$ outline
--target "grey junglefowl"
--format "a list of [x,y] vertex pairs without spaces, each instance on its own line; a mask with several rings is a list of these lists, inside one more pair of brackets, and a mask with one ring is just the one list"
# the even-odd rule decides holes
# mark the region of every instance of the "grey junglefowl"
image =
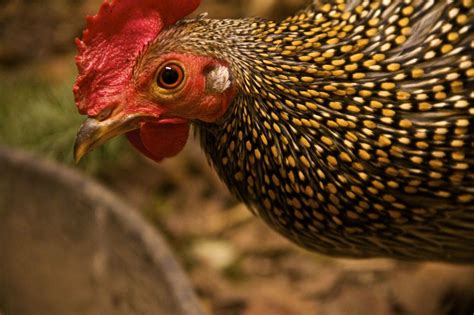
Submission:
[[192,124],[209,160],[231,192],[272,228],[302,247],[328,255],[363,258],[383,256],[406,260],[437,260],[461,263],[474,263],[474,9],[472,0],[354,0],[318,1],[280,22],[254,18],[215,20],[202,15],[193,19],[182,19],[199,6],[200,0],[115,0],[104,2],[98,14],[89,18],[82,40],[77,40],[79,74],[74,90],[77,107],[88,118],[79,131],[75,147],[76,160],[114,136],[125,133],[134,147],[155,161],[174,156],[184,147]]

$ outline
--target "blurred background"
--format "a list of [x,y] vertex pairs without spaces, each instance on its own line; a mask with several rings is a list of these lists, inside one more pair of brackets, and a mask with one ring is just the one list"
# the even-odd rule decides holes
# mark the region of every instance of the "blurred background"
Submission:
[[[101,0],[0,0],[0,144],[33,152],[38,156],[57,161],[94,177],[137,209],[164,234],[190,278],[193,286],[206,310],[213,314],[243,314],[248,315],[271,314],[459,314],[474,312],[474,294],[472,272],[468,267],[406,263],[384,260],[357,261],[333,259],[304,252],[270,230],[233,199],[208,165],[197,143],[192,139],[178,157],[157,165],[140,156],[122,139],[116,139],[89,155],[76,167],[72,162],[72,147],[75,135],[83,119],[76,111],[71,91],[76,73],[74,62],[74,38],[80,36],[84,23],[84,15],[96,13]],[[261,16],[277,20],[304,6],[305,0],[204,0],[199,12],[209,12],[210,17],[230,17]],[[460,286],[462,290],[450,290]]]

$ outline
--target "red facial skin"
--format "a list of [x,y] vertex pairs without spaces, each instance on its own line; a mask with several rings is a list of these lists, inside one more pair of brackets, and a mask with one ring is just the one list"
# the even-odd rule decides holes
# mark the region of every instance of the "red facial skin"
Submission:
[[[232,86],[222,93],[213,93],[206,90],[206,77],[210,70],[218,66],[226,65],[208,57],[172,53],[158,57],[151,65],[145,65],[138,71],[139,77],[133,81],[127,93],[125,106],[119,110],[129,114],[144,113],[153,117],[152,121],[142,122],[140,128],[127,134],[128,139],[137,149],[148,157],[156,161],[160,161],[164,158],[171,157],[180,152],[184,146],[188,137],[190,120],[200,120],[206,122],[214,122],[224,115],[235,94],[235,90]],[[185,72],[185,76],[181,87],[173,91],[158,89],[156,83],[156,72],[163,64],[176,63],[182,66]]]

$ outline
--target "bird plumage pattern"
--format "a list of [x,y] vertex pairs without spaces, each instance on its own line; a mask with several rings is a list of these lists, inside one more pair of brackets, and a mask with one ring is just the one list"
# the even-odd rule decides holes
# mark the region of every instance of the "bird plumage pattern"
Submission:
[[224,61],[229,70],[227,79],[236,88],[235,95],[225,114],[213,121],[192,120],[205,153],[229,189],[255,213],[273,228],[302,247],[329,255],[352,257],[389,257],[412,260],[442,260],[461,263],[474,261],[474,68],[472,58],[474,54],[474,9],[472,0],[397,0],[315,1],[307,8],[280,22],[254,18],[230,20],[215,20],[202,16],[195,19],[180,21],[166,28],[142,50],[133,72],[138,74],[157,56],[172,52],[201,55]]

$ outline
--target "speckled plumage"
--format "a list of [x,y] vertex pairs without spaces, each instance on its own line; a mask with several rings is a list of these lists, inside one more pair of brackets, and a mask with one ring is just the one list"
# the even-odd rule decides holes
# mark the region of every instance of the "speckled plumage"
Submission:
[[474,12],[472,0],[446,1],[441,0],[369,1],[345,1],[319,2],[281,22],[252,19],[230,20],[209,20],[203,17],[182,22],[165,30],[148,49],[156,54],[175,51],[212,56],[228,62],[238,93],[225,117],[216,123],[195,122],[205,152],[230,190],[273,228],[305,248],[332,255],[356,257],[386,256],[402,259],[427,259],[467,262],[474,262],[474,65]]

